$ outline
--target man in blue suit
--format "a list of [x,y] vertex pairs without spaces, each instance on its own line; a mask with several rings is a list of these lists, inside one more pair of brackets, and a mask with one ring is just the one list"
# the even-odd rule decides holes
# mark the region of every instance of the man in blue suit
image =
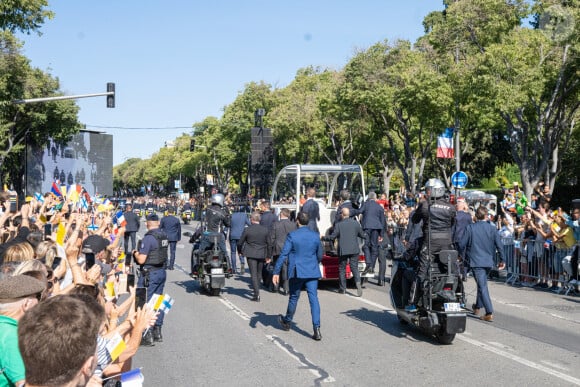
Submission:
[[493,308],[487,284],[487,277],[491,269],[494,265],[494,258],[497,250],[500,256],[500,263],[498,267],[501,271],[505,266],[505,261],[503,245],[497,232],[495,226],[487,221],[488,211],[486,207],[481,205],[478,208],[475,215],[477,222],[468,226],[465,231],[459,243],[459,252],[466,260],[473,273],[477,286],[477,295],[476,302],[473,306],[473,313],[478,317],[482,306],[486,313],[481,319],[489,322],[493,322]]
[[[245,228],[251,225],[248,215],[242,208],[241,206],[236,206],[231,216],[231,224],[229,230],[229,236],[231,260],[231,267],[233,272],[237,273],[237,257],[236,255],[238,242]],[[245,272],[245,260],[243,255],[239,253],[240,267],[240,273],[242,276]]]
[[174,270],[174,265],[176,253],[176,246],[177,242],[181,240],[181,223],[179,219],[175,216],[175,209],[171,208],[168,215],[163,217],[160,222],[160,228],[167,236],[169,244],[169,261],[167,267],[168,270]]
[[274,269],[272,281],[274,285],[278,287],[280,271],[284,262],[288,262],[289,291],[290,295],[285,316],[279,315],[278,320],[284,330],[290,330],[293,317],[296,310],[302,287],[306,288],[309,300],[314,332],[312,338],[318,341],[322,338],[320,330],[320,307],[317,294],[318,280],[321,276],[319,265],[322,259],[323,249],[319,234],[308,228],[309,218],[308,213],[300,212],[297,217],[299,228],[289,233]]

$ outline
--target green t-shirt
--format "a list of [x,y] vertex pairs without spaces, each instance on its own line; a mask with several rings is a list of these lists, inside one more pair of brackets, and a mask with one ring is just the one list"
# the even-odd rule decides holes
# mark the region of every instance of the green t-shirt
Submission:
[[10,386],[14,386],[16,382],[21,381],[25,379],[25,367],[18,346],[17,321],[9,317],[0,315],[0,353],[2,354],[0,357],[0,387]]

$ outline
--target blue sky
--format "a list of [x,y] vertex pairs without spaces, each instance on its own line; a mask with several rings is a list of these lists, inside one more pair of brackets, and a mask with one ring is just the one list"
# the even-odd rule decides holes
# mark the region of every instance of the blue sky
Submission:
[[[264,81],[278,88],[284,87],[292,81],[298,69],[311,65],[339,69],[343,67],[357,50],[364,49],[381,40],[407,39],[414,41],[423,34],[422,20],[430,11],[443,9],[442,0],[291,0],[215,0],[211,1],[189,0],[49,0],[49,8],[57,14],[41,28],[42,35],[19,35],[24,42],[23,53],[30,59],[33,66],[49,72],[60,80],[62,90],[68,95],[106,92],[106,82],[116,82],[116,109],[106,109],[105,97],[88,98],[76,100],[80,108],[79,119],[90,129],[101,130],[113,135],[115,166],[132,157],[148,158],[167,142],[183,133],[191,133],[191,129],[164,129],[174,127],[187,127],[209,116],[221,117],[224,107],[233,102],[246,83]],[[165,128],[161,129],[123,129],[119,128]]]

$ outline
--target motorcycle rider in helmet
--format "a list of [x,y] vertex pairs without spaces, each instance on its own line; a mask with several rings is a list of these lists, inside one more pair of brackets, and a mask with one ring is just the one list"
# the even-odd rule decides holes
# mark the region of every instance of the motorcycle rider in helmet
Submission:
[[[206,222],[206,230],[202,235],[199,248],[199,251],[202,252],[212,247],[214,239],[217,235],[218,246],[225,256],[225,259],[227,263],[228,271],[230,270],[230,264],[225,243],[224,228],[231,226],[231,217],[228,210],[224,205],[225,198],[223,194],[219,193],[211,195],[211,202],[210,206],[206,208],[206,212],[205,216]],[[199,262],[194,262],[194,271],[196,271]]]
[[415,305],[424,287],[428,275],[428,271],[430,263],[435,263],[433,269],[443,273],[447,270],[447,266],[440,262],[438,255],[441,250],[453,250],[452,231],[452,227],[455,221],[456,213],[456,208],[445,199],[445,186],[441,180],[434,178],[430,178],[425,185],[426,197],[421,200],[411,219],[414,225],[423,221],[423,236],[419,242],[420,259],[419,266],[416,278],[411,287],[409,298],[409,304],[405,309],[411,313],[417,310]]

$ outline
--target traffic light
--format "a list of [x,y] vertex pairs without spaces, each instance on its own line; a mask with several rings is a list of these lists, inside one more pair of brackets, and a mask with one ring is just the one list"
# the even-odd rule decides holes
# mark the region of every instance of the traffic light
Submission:
[[195,141],[193,138],[190,143],[190,151],[193,152],[195,148]]
[[112,94],[106,96],[107,106],[107,108],[115,108],[115,83],[107,83],[107,91],[108,93],[112,92]]

